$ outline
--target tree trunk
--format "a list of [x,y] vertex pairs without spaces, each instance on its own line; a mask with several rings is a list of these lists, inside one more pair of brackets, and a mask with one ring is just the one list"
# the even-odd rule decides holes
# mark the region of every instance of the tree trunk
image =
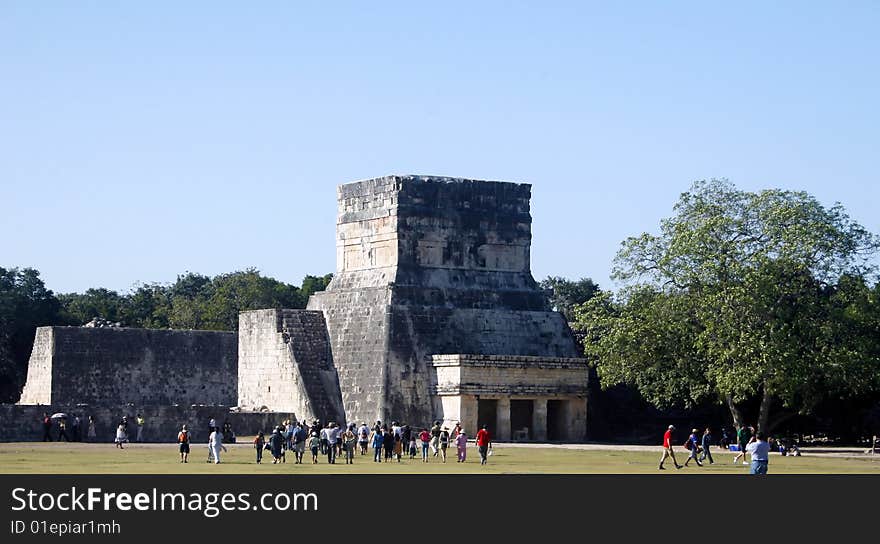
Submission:
[[743,418],[741,412],[735,404],[731,395],[724,395],[724,399],[731,413],[733,420],[735,428],[739,428],[743,423]]
[[772,396],[766,383],[763,387],[763,393],[759,413],[757,431],[765,434],[769,431],[768,427],[769,415],[772,402]]

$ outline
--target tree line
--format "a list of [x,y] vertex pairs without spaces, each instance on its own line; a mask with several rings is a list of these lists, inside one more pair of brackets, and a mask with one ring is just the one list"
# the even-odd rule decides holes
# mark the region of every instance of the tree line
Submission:
[[151,283],[138,285],[126,293],[100,288],[89,289],[82,293],[55,294],[46,287],[37,270],[30,268],[0,268],[0,402],[16,402],[26,379],[27,367],[36,327],[50,325],[83,325],[96,317],[126,327],[219,330],[237,330],[239,311],[267,308],[304,308],[311,294],[325,289],[333,275],[306,276],[299,287],[261,275],[257,270],[249,269],[210,277],[190,272],[178,276],[175,282],[170,284]]

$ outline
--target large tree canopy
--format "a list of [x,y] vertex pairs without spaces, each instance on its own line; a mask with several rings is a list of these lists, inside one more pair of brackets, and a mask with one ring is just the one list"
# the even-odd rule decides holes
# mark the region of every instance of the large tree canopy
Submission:
[[691,404],[714,398],[727,404],[737,425],[744,420],[739,408],[746,400],[761,399],[757,426],[765,431],[773,426],[769,412],[777,401],[789,409],[786,414],[809,411],[824,395],[853,393],[877,386],[879,370],[876,290],[869,289],[864,279],[871,270],[870,259],[878,248],[878,238],[849,218],[840,204],[827,208],[807,193],[776,190],[742,192],[726,181],[700,181],[679,198],[673,217],[661,221],[660,235],[645,234],[625,240],[615,262],[615,277],[626,284],[617,297],[605,294],[580,307],[576,325],[587,333],[586,353],[595,360],[603,386],[620,383],[634,385],[654,405]]

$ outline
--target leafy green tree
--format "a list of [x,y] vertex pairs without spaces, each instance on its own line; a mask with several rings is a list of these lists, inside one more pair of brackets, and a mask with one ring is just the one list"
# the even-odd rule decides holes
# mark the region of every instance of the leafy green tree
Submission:
[[660,235],[643,234],[626,240],[615,261],[615,277],[627,284],[618,297],[605,296],[590,301],[578,310],[578,326],[587,332],[586,353],[594,359],[602,384],[628,383],[636,386],[649,401],[662,408],[674,403],[693,404],[713,397],[726,403],[736,424],[743,422],[740,406],[751,399],[760,399],[758,427],[765,431],[773,427],[769,412],[777,401],[790,410],[808,412],[824,394],[846,394],[853,375],[867,378],[865,387],[874,387],[879,366],[871,350],[839,332],[856,324],[840,321],[841,311],[835,311],[833,295],[839,291],[837,284],[844,276],[863,277],[870,271],[869,259],[880,246],[877,238],[849,218],[840,204],[827,209],[807,193],[776,190],[744,192],[725,181],[700,181],[680,197],[673,217],[661,221]]
[[327,287],[332,279],[333,275],[332,273],[321,276],[316,276],[308,275],[303,279],[300,290],[307,303],[309,297],[313,294],[320,291],[324,291]]
[[73,293],[62,294],[58,297],[62,305],[64,320],[71,325],[82,325],[97,317],[113,322],[120,322],[126,298],[115,291],[102,288],[87,289],[83,294]]
[[540,288],[550,292],[550,301],[553,309],[562,313],[570,323],[575,319],[574,311],[577,306],[584,303],[600,292],[599,287],[592,279],[584,278],[574,281],[559,276],[553,277],[549,276],[540,282]]

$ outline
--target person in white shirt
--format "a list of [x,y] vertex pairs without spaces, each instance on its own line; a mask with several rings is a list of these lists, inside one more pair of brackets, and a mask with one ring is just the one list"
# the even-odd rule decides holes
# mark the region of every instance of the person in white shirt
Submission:
[[750,474],[767,474],[769,458],[770,446],[763,432],[758,432],[752,440],[747,446],[746,450],[751,456],[751,463]]
[[212,433],[209,438],[209,447],[213,456],[215,465],[220,463],[220,454],[221,448],[224,453],[228,451],[222,443],[222,433],[215,429]]

